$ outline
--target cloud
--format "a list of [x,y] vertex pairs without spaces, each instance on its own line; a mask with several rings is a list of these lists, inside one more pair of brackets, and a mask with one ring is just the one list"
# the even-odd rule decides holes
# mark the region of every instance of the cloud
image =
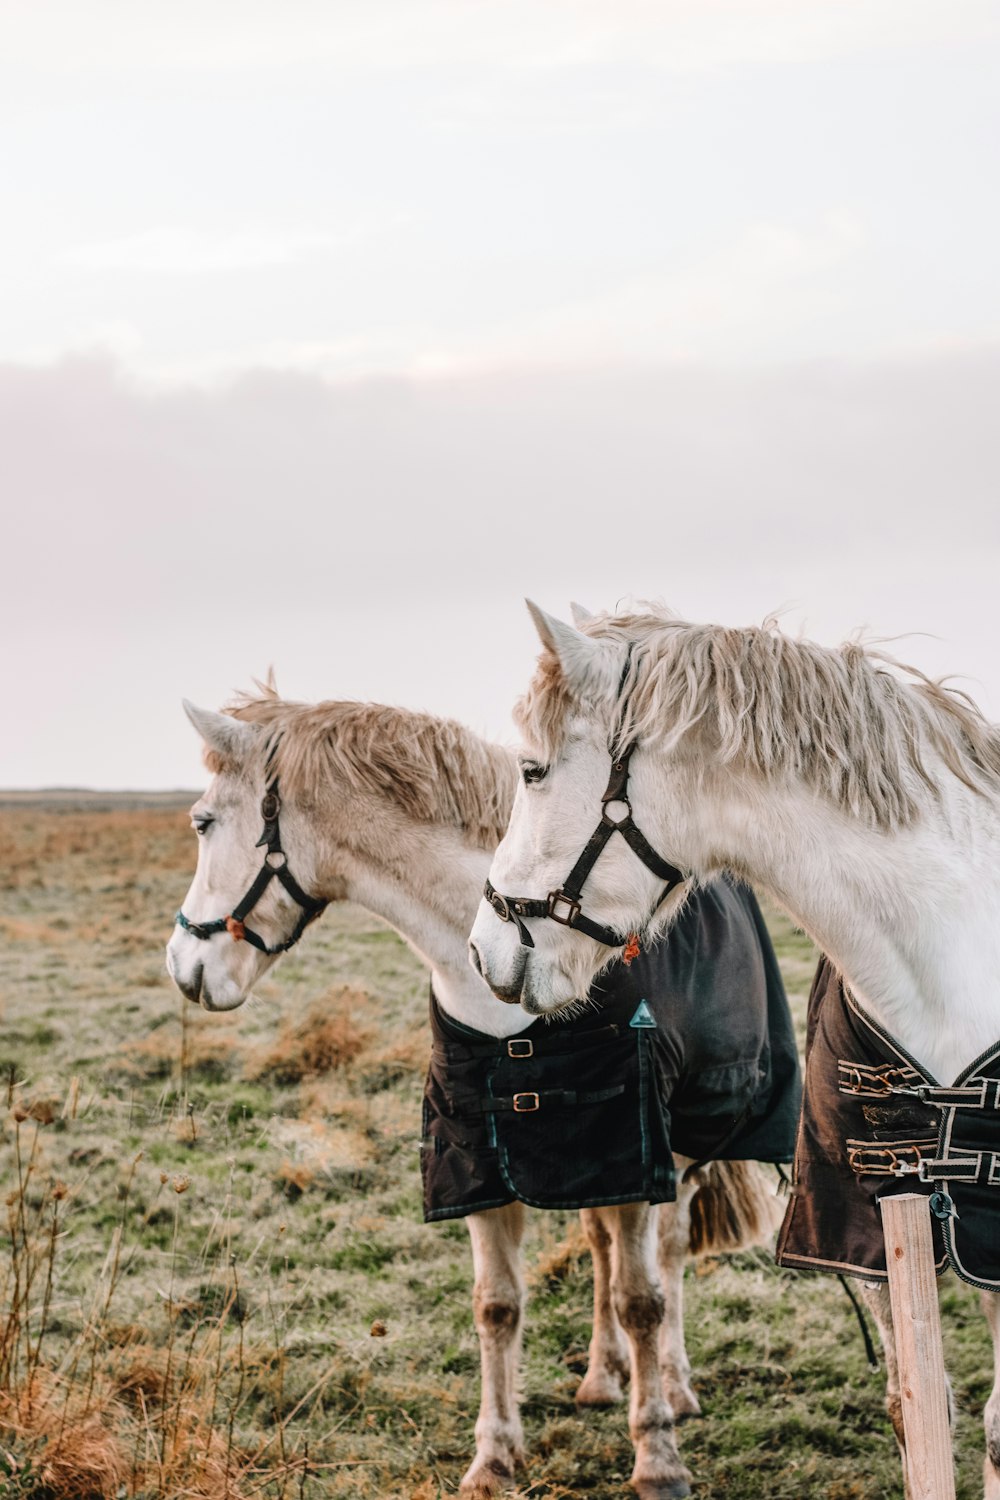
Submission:
[[[813,222],[756,221],[714,244],[695,246],[656,271],[622,272],[587,296],[571,297],[554,289],[541,309],[484,306],[460,327],[420,320],[390,322],[376,297],[363,328],[332,337],[254,339],[247,334],[231,348],[165,355],[143,342],[133,324],[123,319],[84,326],[62,347],[67,356],[104,347],[151,383],[212,385],[237,379],[247,368],[306,374],[329,380],[481,375],[510,368],[563,369],[570,361],[591,368],[622,361],[773,361],[815,346],[838,353],[846,337],[837,310],[850,291],[849,275],[867,247],[864,228],[853,215],[830,213]],[[172,229],[76,248],[60,259],[95,270],[146,272],[177,276],[267,268],[285,257],[305,258],[335,244],[335,237],[310,232],[212,237]],[[317,282],[317,306],[327,287]],[[846,340],[860,342],[852,324]]]
[[113,0],[56,0],[44,7],[21,5],[17,23],[6,28],[4,53],[14,82],[26,66],[70,74],[104,74],[134,69],[236,72],[303,65],[386,71],[429,66],[466,67],[485,63],[503,68],[579,71],[594,66],[634,64],[674,73],[744,66],[783,64],[904,47],[936,48],[998,35],[998,17],[989,0],[863,0],[615,0],[550,0],[542,6],[535,0],[425,0],[279,0],[247,6],[242,0],[176,0],[168,7],[136,7]]
[[[826,318],[831,301],[844,297],[848,268],[865,246],[865,231],[853,216],[832,213],[814,225],[761,221],[747,225],[733,238],[659,270],[625,278],[603,295],[551,307],[534,320],[478,341],[474,357],[479,367],[495,367],[512,361],[617,360],[767,360],[771,362],[805,346],[831,347],[831,340],[810,339],[813,324]],[[461,352],[456,350],[450,368],[462,368]],[[437,356],[438,366],[448,368],[446,353]]]
[[357,235],[305,229],[253,229],[214,233],[189,228],[165,226],[110,240],[71,247],[52,258],[58,263],[92,270],[168,274],[184,276],[287,266],[338,248]]
[[273,661],[284,692],[308,698],[352,696],[428,707],[501,735],[536,650],[520,600],[527,593],[559,611],[572,596],[599,608],[627,595],[664,598],[692,617],[747,623],[790,600],[813,636],[835,642],[862,624],[883,635],[922,629],[941,636],[895,648],[926,669],[971,673],[977,696],[1000,707],[997,664],[1000,458],[994,435],[1000,350],[873,364],[826,363],[726,372],[704,366],[498,372],[473,379],[371,380],[335,385],[302,374],[248,373],[225,389],[139,391],[106,361],[72,361],[47,369],[0,366],[0,486],[7,500],[6,545],[12,560],[0,605],[3,638],[18,645],[5,659],[5,692],[17,733],[5,741],[3,778],[10,783],[196,784],[196,747],[176,704],[182,695],[214,705]]

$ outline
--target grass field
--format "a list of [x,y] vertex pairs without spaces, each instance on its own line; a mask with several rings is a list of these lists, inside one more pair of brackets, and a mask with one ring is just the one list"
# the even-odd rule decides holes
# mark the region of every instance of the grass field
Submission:
[[[425,973],[406,947],[382,924],[354,906],[333,907],[261,986],[255,1002],[227,1017],[207,1016],[181,1000],[164,974],[163,947],[196,860],[182,800],[11,797],[0,808],[0,1097],[5,1104],[0,1175],[8,1230],[0,1274],[0,1497],[36,1500],[122,1496],[285,1497],[289,1500],[431,1500],[454,1493],[470,1456],[478,1395],[478,1347],[472,1324],[468,1237],[462,1224],[422,1225],[418,1165],[419,1106],[427,1049]],[[903,1494],[879,1376],[870,1376],[850,1305],[834,1279],[779,1272],[764,1250],[702,1264],[686,1278],[688,1341],[705,1418],[681,1429],[681,1447],[700,1498],[870,1500]],[[533,1214],[527,1247],[531,1289],[522,1385],[529,1458],[519,1497],[624,1496],[632,1458],[623,1409],[577,1416],[572,1398],[589,1336],[590,1270],[574,1215]],[[980,1495],[981,1410],[990,1388],[991,1350],[974,1292],[947,1277],[942,1290],[946,1351],[958,1407],[956,1446],[961,1500]],[[778,917],[772,927],[799,1021],[814,958],[807,942]]]

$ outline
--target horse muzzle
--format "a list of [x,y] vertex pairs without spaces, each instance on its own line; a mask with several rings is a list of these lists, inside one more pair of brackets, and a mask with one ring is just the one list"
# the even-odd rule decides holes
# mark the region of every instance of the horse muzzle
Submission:
[[481,913],[471,933],[468,949],[470,962],[498,1000],[507,1004],[520,1004],[527,963],[527,951],[516,944],[507,944],[495,930],[495,921],[484,923],[485,930],[480,929]]
[[174,983],[186,999],[211,1012],[232,1010],[239,1007],[246,999],[250,988],[212,962],[215,943],[202,948],[178,925],[166,947],[166,968]]

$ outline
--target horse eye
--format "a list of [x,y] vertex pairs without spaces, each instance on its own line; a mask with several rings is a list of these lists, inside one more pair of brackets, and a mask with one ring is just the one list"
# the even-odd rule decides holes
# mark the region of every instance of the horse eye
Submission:
[[548,771],[548,767],[532,762],[521,762],[521,773],[525,784],[530,784],[539,782],[545,777]]
[[192,818],[192,824],[197,834],[201,836],[205,834],[207,830],[215,820],[211,815],[199,815]]

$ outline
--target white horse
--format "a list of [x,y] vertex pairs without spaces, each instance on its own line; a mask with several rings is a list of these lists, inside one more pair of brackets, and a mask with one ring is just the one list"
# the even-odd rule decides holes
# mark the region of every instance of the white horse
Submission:
[[[490,885],[508,899],[555,896],[557,921],[528,919],[533,947],[484,900],[471,933],[473,960],[501,999],[517,1001],[532,1015],[554,1012],[593,981],[613,951],[572,926],[559,892],[599,816],[611,757],[626,761],[628,807],[613,814],[638,829],[662,860],[679,867],[676,884],[653,873],[624,838],[611,838],[584,884],[580,902],[591,922],[645,938],[666,931],[691,885],[730,869],[770,893],[831,957],[857,1003],[935,1079],[948,1085],[1000,1040],[1000,734],[966,698],[853,643],[835,651],[786,637],[773,628],[743,630],[684,624],[664,613],[581,619],[577,630],[530,606],[544,648],[536,675],[517,712],[524,741],[521,778],[510,825],[491,866]],[[997,1352],[997,1380],[985,1411],[987,1500],[1000,1498],[1000,1297],[982,1293]],[[886,1290],[869,1286],[867,1296],[882,1333],[889,1380],[888,1407],[902,1445],[898,1378]]]
[[[223,715],[185,707],[204,740],[213,780],[190,814],[199,836],[198,868],[167,950],[168,969],[183,993],[210,1011],[235,1008],[325,900],[351,899],[390,922],[428,965],[437,1002],[449,1017],[489,1037],[509,1037],[525,1030],[516,1010],[499,1006],[468,962],[467,937],[492,854],[508,818],[518,771],[511,751],[486,743],[455,723],[372,704],[286,704],[269,686]],[[575,1398],[582,1407],[621,1400],[624,1379],[630,1377],[630,1430],[637,1450],[633,1482],[644,1500],[661,1500],[690,1493],[672,1430],[674,1418],[700,1413],[683,1339],[682,1286],[685,1257],[760,1241],[773,1230],[774,1195],[759,1168],[747,1162],[716,1162],[683,1181],[687,1159],[678,1156],[678,1202],[654,1208],[644,1202],[580,1211],[594,1266],[594,1318],[588,1368]],[[517,1202],[468,1216],[474,1263],[474,1318],[481,1345],[482,1386],[474,1459],[462,1482],[463,1495],[491,1495],[511,1478],[524,1450],[516,1387],[526,1285],[521,1265],[524,1206]],[[280,821],[277,800],[261,809],[262,794],[279,777]],[[258,850],[263,815],[267,855]]]

